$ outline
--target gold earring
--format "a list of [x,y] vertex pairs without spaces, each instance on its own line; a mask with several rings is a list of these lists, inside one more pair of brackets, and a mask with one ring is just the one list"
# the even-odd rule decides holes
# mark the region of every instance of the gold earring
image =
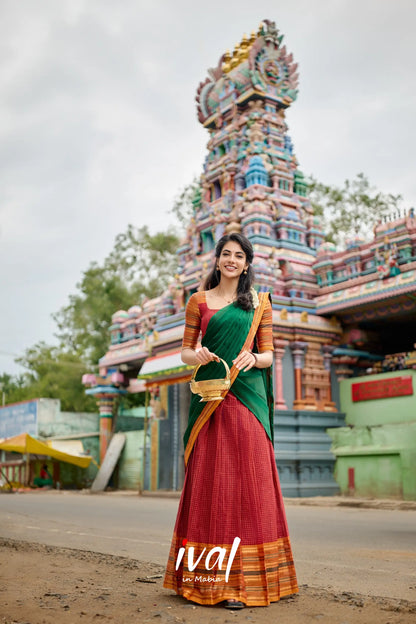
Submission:
[[248,274],[247,273],[247,269],[244,270],[244,275]]

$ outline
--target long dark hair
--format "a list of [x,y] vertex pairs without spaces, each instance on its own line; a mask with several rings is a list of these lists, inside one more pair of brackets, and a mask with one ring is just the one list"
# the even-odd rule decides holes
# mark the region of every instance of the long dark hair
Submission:
[[245,254],[248,265],[247,273],[242,272],[239,278],[237,289],[237,296],[236,305],[245,310],[249,310],[253,308],[253,299],[250,291],[254,280],[254,272],[252,267],[252,263],[254,254],[252,245],[246,237],[238,233],[233,233],[223,236],[218,242],[215,251],[215,260],[213,268],[207,277],[204,284],[204,289],[209,290],[215,288],[220,282],[221,274],[217,268],[217,260],[220,256],[223,248],[227,242],[232,241],[239,244]]

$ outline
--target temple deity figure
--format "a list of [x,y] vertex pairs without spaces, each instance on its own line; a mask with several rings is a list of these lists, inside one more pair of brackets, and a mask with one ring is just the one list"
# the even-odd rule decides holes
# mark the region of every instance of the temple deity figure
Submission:
[[198,254],[200,250],[200,236],[197,228],[196,221],[194,217],[192,217],[189,225],[187,229],[187,233],[193,252],[194,256]]
[[225,231],[226,217],[222,212],[220,206],[214,206],[214,237],[216,242],[224,235]]
[[278,256],[278,250],[275,248],[273,248],[270,253],[269,260],[269,265],[275,278],[280,278],[282,275],[282,271],[280,268],[280,262]]
[[169,286],[169,291],[173,306],[174,312],[175,314],[180,312],[184,307],[185,302],[184,297],[184,290],[182,284],[178,280],[178,276],[174,276],[176,281],[171,283]]
[[396,276],[401,272],[398,263],[398,253],[396,243],[390,244],[385,240],[384,250],[381,255],[379,248],[376,249],[375,254],[376,265],[379,279]]
[[223,193],[226,194],[230,189],[231,191],[231,176],[229,172],[227,170],[224,174],[223,179]]

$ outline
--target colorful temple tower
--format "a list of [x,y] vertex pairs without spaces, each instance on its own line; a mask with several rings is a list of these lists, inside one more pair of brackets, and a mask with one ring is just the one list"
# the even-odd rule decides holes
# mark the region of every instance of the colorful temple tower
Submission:
[[[293,496],[328,495],[339,491],[333,477],[334,459],[326,429],[343,425],[344,416],[339,410],[339,386],[336,375],[343,376],[346,367],[343,345],[345,331],[339,314],[333,313],[332,299],[342,307],[343,298],[333,290],[346,290],[362,271],[369,276],[371,249],[362,250],[357,240],[343,256],[324,240],[324,232],[307,199],[307,183],[298,166],[285,118],[286,109],[297,99],[298,69],[273,22],[265,20],[258,31],[244,37],[231,53],[226,52],[197,89],[197,117],[209,134],[207,154],[193,206],[193,214],[178,252],[178,269],[167,290],[155,299],[114,314],[110,328],[111,346],[99,363],[102,380],[121,371],[125,387],[129,392],[142,391],[143,382],[150,393],[152,407],[150,481],[154,489],[180,489],[183,481],[183,453],[182,438],[187,419],[191,370],[180,359],[185,306],[190,295],[199,289],[203,278],[212,264],[215,244],[224,233],[241,232],[253,243],[256,289],[271,292],[273,309],[276,457],[284,494]],[[406,263],[413,257],[413,243],[406,239]],[[374,260],[374,268],[383,265],[383,258]],[[367,353],[363,361],[378,360]],[[380,277],[389,277],[393,267]]]
[[288,408],[284,395],[281,359],[287,349],[294,355],[294,400],[288,397],[288,403],[298,409],[337,411],[332,400],[327,356],[336,340],[338,328],[325,319],[316,317],[314,299],[319,291],[313,268],[317,249],[325,238],[318,221],[314,216],[306,194],[307,188],[303,175],[299,170],[285,119],[285,111],[296,98],[298,81],[297,68],[274,24],[266,20],[258,32],[243,38],[231,54],[227,52],[197,90],[198,119],[209,132],[208,152],[201,178],[202,194],[195,206],[195,214],[188,229],[186,242],[179,250],[181,282],[187,297],[198,289],[203,274],[212,261],[212,251],[218,239],[225,233],[238,231],[249,238],[255,249],[254,264],[257,288],[272,292],[275,314],[276,368],[276,404]]

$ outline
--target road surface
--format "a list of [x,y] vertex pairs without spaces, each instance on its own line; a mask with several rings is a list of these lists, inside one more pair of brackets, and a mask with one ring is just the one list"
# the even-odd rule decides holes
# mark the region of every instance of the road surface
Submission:
[[[416,511],[407,511],[334,507],[316,507],[288,504],[286,509],[299,583],[314,587],[416,601]],[[139,560],[165,564],[179,499],[142,497],[135,495],[109,494],[95,495],[81,493],[48,491],[18,494],[0,494],[0,535],[3,537],[110,554],[128,556]]]

